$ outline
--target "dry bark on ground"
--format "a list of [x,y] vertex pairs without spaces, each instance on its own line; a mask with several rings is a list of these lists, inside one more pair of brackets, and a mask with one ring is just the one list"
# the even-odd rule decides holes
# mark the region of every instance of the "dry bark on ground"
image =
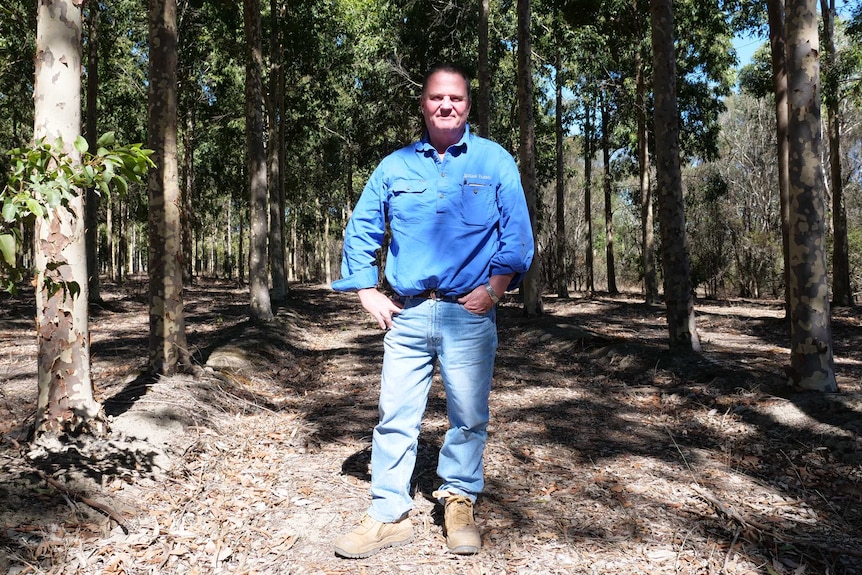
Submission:
[[31,314],[26,300],[1,302],[0,421],[0,573],[108,573],[443,574],[862,573],[862,487],[860,311],[838,309],[833,320],[841,395],[796,394],[785,388],[782,370],[789,360],[779,302],[703,302],[697,309],[704,354],[680,358],[665,352],[664,310],[626,298],[546,299],[546,317],[526,320],[512,300],[500,308],[500,340],[486,468],[487,487],[476,509],[485,547],[477,557],[456,557],[446,553],[439,511],[429,497],[437,485],[434,466],[445,428],[445,399],[438,381],[432,391],[420,442],[415,478],[415,543],[359,561],[334,557],[330,541],[360,518],[367,504],[370,434],[375,421],[381,335],[351,296],[337,295],[320,286],[296,286],[274,324],[261,327],[247,322],[246,293],[226,285],[205,285],[187,290],[189,341],[206,375],[147,380],[137,371],[145,364],[147,319],[143,288],[105,289],[106,304],[92,309],[93,374],[113,428],[110,438],[69,442],[65,447],[29,445],[19,432],[29,423],[35,399],[35,363]]

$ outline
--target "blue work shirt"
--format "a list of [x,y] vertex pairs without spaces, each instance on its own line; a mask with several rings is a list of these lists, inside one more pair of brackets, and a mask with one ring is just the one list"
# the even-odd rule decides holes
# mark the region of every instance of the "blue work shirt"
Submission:
[[497,143],[471,134],[468,125],[461,140],[448,148],[443,160],[426,137],[385,157],[372,174],[357,203],[345,231],[341,279],[333,282],[332,288],[339,291],[353,291],[377,286],[378,280],[375,252],[382,245],[388,217],[391,233],[385,268],[386,279],[398,295],[409,296],[434,288],[445,296],[461,296],[486,283],[491,275],[516,274],[507,289],[516,287],[531,264],[534,251],[532,228],[518,169],[511,155]]

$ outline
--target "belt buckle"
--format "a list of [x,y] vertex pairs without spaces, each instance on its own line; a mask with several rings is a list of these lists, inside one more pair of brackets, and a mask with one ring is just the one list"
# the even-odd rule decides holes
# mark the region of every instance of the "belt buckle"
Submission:
[[432,300],[437,301],[441,299],[441,297],[437,289],[430,289],[428,293],[428,299]]

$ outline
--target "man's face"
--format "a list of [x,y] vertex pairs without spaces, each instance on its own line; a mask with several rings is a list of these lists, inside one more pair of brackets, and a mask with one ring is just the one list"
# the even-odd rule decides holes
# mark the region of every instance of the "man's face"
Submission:
[[420,100],[421,111],[432,143],[440,138],[449,139],[458,139],[463,133],[470,109],[470,103],[465,79],[460,74],[443,71],[435,72],[429,79],[426,88]]

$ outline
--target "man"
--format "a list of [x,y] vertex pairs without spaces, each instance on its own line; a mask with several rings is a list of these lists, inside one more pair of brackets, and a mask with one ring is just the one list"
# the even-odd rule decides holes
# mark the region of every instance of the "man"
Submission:
[[[455,554],[477,554],[482,541],[473,517],[473,506],[484,485],[482,457],[486,441],[489,412],[488,402],[497,343],[495,304],[504,292],[517,286],[531,263],[534,247],[528,211],[518,171],[512,156],[497,144],[470,133],[467,120],[471,105],[468,74],[457,66],[446,64],[433,67],[425,77],[419,106],[426,127],[425,138],[386,157],[369,178],[345,231],[342,278],[332,284],[336,291],[357,291],[361,304],[386,332],[379,404],[379,422],[373,431],[371,466],[371,506],[357,528],[335,540],[335,554],[349,558],[363,558],[387,547],[402,545],[412,541],[410,481],[414,469],[419,431],[436,362],[443,380],[450,426],[440,451],[437,472],[443,483],[433,495],[445,505],[444,522],[447,546]],[[391,235],[384,274],[395,293],[391,298],[379,291],[375,252],[381,247],[388,222]]]

